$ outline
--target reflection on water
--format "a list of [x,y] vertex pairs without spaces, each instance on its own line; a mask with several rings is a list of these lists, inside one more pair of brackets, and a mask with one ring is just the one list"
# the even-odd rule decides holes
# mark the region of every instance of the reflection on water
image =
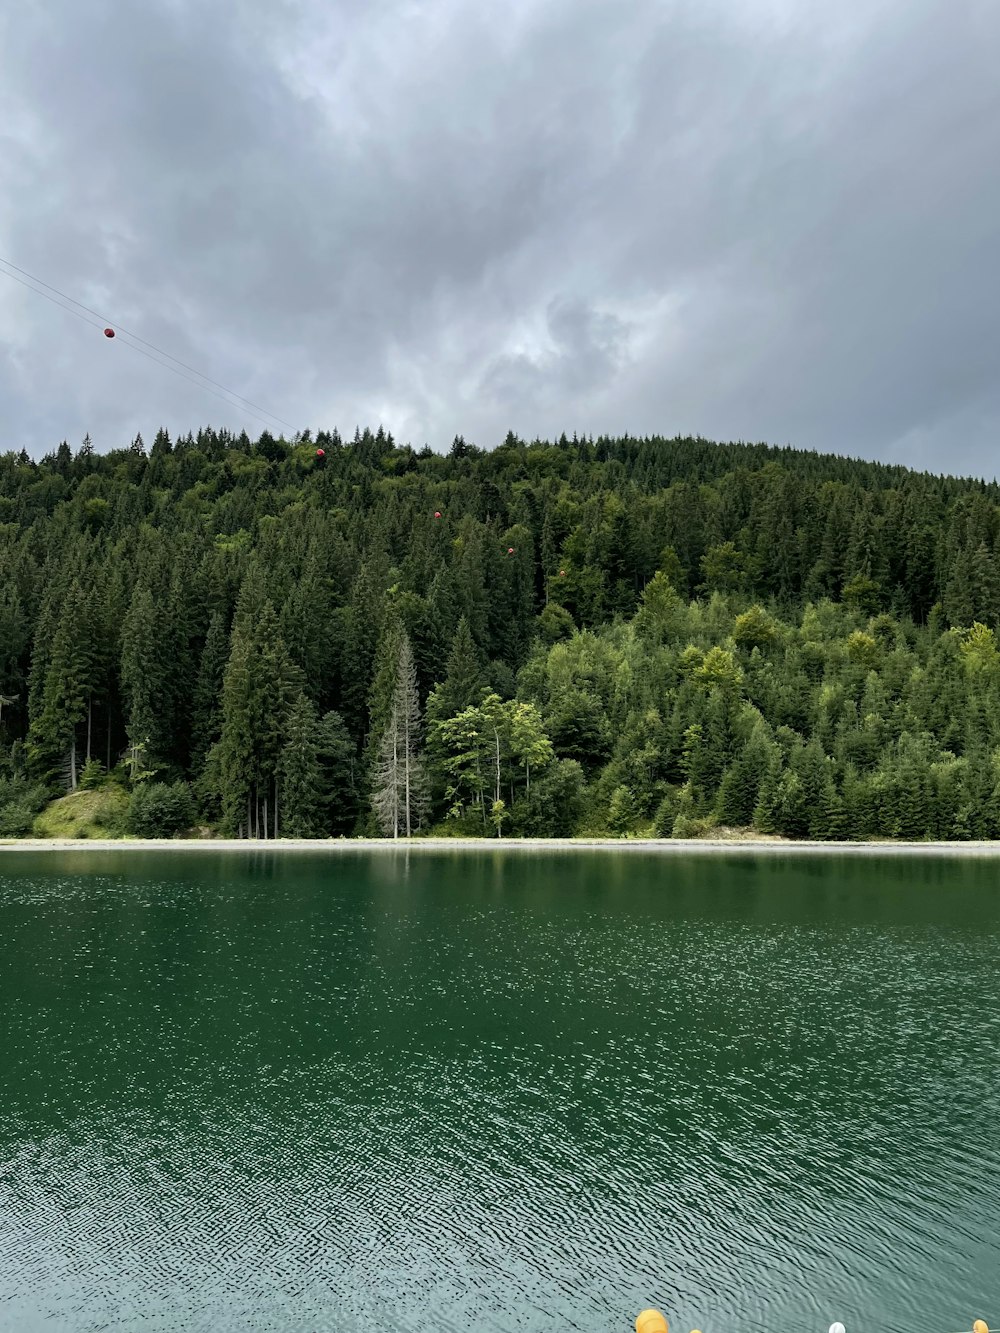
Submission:
[[24,1330],[362,1330],[625,1330],[643,1305],[661,1305],[676,1328],[807,1333],[840,1318],[849,1328],[944,1333],[1000,1311],[1000,900],[992,861],[520,853],[493,849],[467,854],[12,854],[1,861],[0,1327]]

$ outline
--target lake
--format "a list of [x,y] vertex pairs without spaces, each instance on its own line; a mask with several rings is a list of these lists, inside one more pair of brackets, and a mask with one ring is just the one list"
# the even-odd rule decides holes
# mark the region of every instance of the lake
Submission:
[[822,1333],[837,1319],[852,1333],[949,1333],[1000,1313],[1000,859],[525,851],[485,847],[481,851],[139,852],[0,853],[0,1329],[69,1331],[392,1330],[625,1333],[643,1305],[663,1308],[675,1333]]

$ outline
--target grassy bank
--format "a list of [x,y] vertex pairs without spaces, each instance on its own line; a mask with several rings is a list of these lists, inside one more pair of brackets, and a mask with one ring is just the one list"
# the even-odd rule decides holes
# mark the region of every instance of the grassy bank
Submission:
[[50,803],[34,820],[33,833],[39,839],[106,840],[116,838],[122,827],[128,805],[128,795],[121,787],[109,784],[96,789],[77,791]]

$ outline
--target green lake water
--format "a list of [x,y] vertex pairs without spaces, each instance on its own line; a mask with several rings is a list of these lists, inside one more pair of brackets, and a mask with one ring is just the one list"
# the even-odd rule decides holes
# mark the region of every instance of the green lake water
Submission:
[[852,1333],[948,1333],[1000,1315],[1000,859],[520,852],[488,849],[474,852],[0,853],[0,1330],[92,1331],[391,1330],[625,1333],[643,1305],[662,1307],[676,1333],[823,1333],[836,1318]]

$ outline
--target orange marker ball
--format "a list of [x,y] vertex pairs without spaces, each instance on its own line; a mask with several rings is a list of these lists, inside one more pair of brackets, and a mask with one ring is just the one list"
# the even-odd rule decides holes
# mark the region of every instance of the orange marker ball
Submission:
[[650,1308],[641,1312],[637,1317],[635,1323],[636,1333],[668,1333],[668,1324],[662,1313],[657,1310]]

